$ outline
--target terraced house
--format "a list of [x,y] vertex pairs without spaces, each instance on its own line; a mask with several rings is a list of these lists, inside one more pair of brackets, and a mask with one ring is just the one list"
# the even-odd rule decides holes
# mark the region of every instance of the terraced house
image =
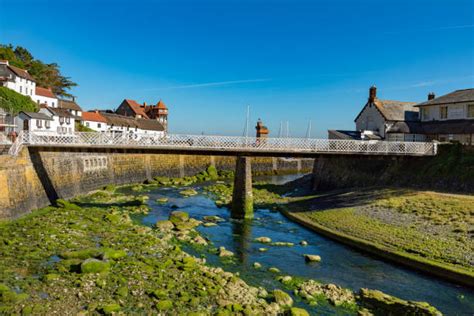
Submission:
[[420,109],[421,126],[423,132],[429,140],[449,141],[455,141],[465,145],[474,145],[474,88],[458,90],[436,98],[434,93],[430,93],[426,101],[415,106]]

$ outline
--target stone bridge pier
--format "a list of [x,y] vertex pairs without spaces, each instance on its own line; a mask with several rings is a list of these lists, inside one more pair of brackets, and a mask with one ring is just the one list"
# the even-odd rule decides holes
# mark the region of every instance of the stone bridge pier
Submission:
[[252,182],[251,159],[250,157],[238,156],[236,160],[236,166],[234,180],[233,194],[232,198],[231,217],[237,219],[249,219],[253,218],[253,201]]

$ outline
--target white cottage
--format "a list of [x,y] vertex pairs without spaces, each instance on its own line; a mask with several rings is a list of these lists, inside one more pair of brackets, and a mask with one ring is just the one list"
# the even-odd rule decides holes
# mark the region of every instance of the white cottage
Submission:
[[15,118],[15,125],[17,126],[17,130],[18,134],[21,130],[27,131],[38,132],[57,132],[54,128],[54,120],[52,116],[49,116],[44,113],[36,112],[25,112],[21,111]]
[[88,112],[83,112],[82,115],[82,125],[83,125],[95,131],[102,132],[104,132],[108,130],[107,120],[103,117],[99,111],[92,111]]
[[50,88],[36,87],[35,94],[34,98],[32,99],[39,105],[46,105],[46,106],[55,108],[58,107],[58,100],[56,96],[52,91]]
[[8,60],[0,60],[0,85],[4,86],[21,94],[27,96],[29,96],[33,99],[35,92],[36,87],[36,83],[34,79],[28,72],[29,71],[10,65]]

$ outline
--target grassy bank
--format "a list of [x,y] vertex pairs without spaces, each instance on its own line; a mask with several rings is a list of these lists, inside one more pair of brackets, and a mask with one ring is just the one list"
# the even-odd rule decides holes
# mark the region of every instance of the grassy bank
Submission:
[[397,189],[367,189],[365,190],[340,192],[308,198],[299,198],[284,206],[289,216],[326,235],[362,249],[412,267],[425,270],[464,284],[474,285],[474,208],[474,197],[470,196],[453,195]]

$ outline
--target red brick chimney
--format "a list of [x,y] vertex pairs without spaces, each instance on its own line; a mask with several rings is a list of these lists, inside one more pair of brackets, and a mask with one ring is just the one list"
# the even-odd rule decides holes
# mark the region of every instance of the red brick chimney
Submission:
[[368,99],[370,103],[373,103],[375,101],[376,97],[376,93],[377,89],[375,85],[372,85],[369,90],[369,99]]
[[433,100],[435,97],[435,93],[434,92],[430,92],[428,95],[428,101],[431,100]]

